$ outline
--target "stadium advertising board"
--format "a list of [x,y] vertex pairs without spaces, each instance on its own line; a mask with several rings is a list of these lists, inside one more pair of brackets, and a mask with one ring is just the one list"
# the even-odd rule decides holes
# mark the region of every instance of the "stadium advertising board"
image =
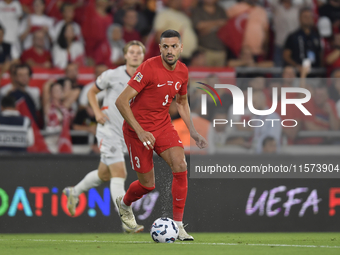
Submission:
[[[189,223],[188,230],[195,232],[235,232],[278,231],[339,231],[340,215],[340,185],[338,179],[249,179],[245,178],[231,179],[209,179],[189,178],[189,190],[184,219],[184,223]],[[66,207],[66,198],[62,193],[62,189],[66,186],[76,182],[91,169],[95,169],[98,161],[97,156],[90,156],[85,158],[76,156],[2,156],[1,160],[0,187],[0,232],[5,233],[60,232],[121,232],[120,222],[110,197],[108,183],[81,195],[75,217],[69,216]],[[146,232],[150,229],[152,222],[160,216],[172,216],[171,207],[171,173],[166,164],[157,157],[155,161],[156,177],[156,189],[133,205],[137,221],[146,226]],[[269,158],[263,157],[249,157],[249,164],[255,165]],[[128,164],[128,174],[127,185],[135,179],[135,174]],[[218,160],[217,155],[210,160]]]

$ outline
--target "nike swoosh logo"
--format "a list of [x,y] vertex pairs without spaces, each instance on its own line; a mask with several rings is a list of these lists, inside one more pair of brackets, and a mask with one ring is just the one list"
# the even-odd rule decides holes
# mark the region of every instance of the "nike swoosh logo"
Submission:
[[161,87],[167,84],[158,84],[157,87]]
[[178,142],[181,143],[183,142],[179,140]]
[[184,199],[185,198],[180,199],[176,198],[176,201],[180,201]]

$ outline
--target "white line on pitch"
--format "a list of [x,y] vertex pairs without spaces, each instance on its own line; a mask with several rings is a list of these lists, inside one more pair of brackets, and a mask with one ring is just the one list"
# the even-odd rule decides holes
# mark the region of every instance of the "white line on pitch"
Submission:
[[[339,249],[340,247],[340,246],[315,245],[303,245],[281,244],[261,244],[239,243],[208,243],[188,242],[175,242],[175,244],[180,245],[209,245],[242,246],[263,246],[288,247],[309,248],[332,248]],[[111,241],[89,240],[64,240],[42,239],[0,239],[0,241],[24,241],[22,240],[37,242],[64,242],[85,243],[104,243],[125,244],[150,244],[155,242],[149,241]]]

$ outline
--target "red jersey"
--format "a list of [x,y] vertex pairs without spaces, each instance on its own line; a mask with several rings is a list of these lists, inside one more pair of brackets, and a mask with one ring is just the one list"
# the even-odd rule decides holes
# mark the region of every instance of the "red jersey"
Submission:
[[101,44],[107,40],[107,30],[109,26],[114,22],[112,16],[108,15],[103,16],[98,13],[95,8],[95,3],[90,2],[87,6],[83,14],[84,17],[92,17],[90,18],[84,18],[82,25],[82,30],[83,36],[86,42],[85,47],[86,53],[88,57],[95,58],[94,54],[97,47],[100,47]]
[[43,54],[40,55],[33,47],[29,49],[23,52],[23,53],[21,56],[21,61],[24,63],[31,59],[37,64],[39,65],[43,65],[47,61],[52,63],[52,59],[51,55],[49,51],[44,50]]
[[[132,77],[128,83],[128,85],[135,89],[139,93],[132,101],[130,106],[135,118],[144,130],[150,132],[160,131],[168,125],[171,124],[171,119],[169,113],[169,108],[172,101],[176,94],[183,95],[187,94],[188,74],[188,68],[178,60],[174,70],[172,71],[166,69],[163,65],[161,55],[147,60],[138,67],[136,72]],[[124,121],[123,130],[125,132],[134,132],[134,130]]]

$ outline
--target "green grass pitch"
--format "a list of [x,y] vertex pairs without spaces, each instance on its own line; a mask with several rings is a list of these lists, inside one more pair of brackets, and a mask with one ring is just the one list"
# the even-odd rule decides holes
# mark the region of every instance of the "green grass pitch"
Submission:
[[84,255],[89,254],[98,254],[102,255],[111,254],[133,254],[137,255],[168,254],[174,255],[181,254],[191,254],[195,255],[204,254],[221,254],[246,255],[250,254],[259,255],[275,254],[304,255],[323,255],[340,254],[340,233],[192,233],[195,238],[195,242],[183,242],[177,241],[173,244],[164,244],[154,243],[148,233],[138,234],[93,234],[0,234],[0,254],[3,255],[51,255],[80,254]]

